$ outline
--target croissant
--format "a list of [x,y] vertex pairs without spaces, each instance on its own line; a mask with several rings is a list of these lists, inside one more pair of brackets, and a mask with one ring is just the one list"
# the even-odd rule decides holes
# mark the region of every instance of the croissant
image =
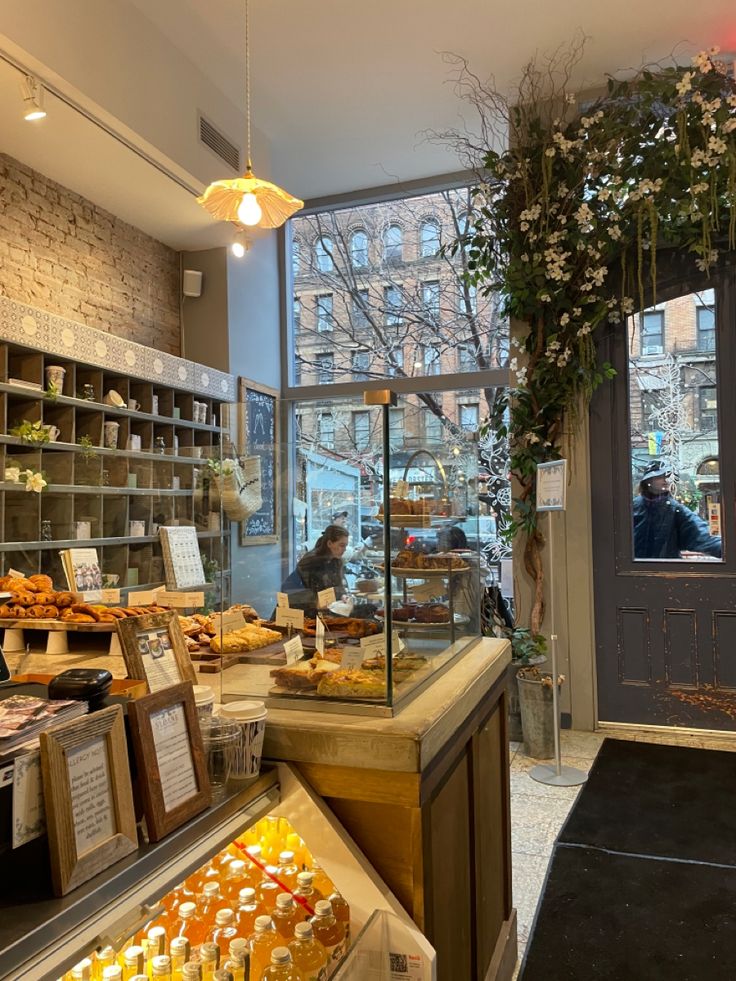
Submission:
[[28,577],[29,581],[37,585],[39,590],[45,592],[54,592],[53,580],[48,575],[42,574],[36,574]]
[[76,599],[75,595],[70,592],[61,591],[53,594],[53,602],[57,607],[62,608],[70,607],[75,603]]
[[10,610],[9,616],[14,619],[24,619],[27,615],[26,610],[23,606],[14,605],[9,608]]
[[43,605],[35,604],[27,608],[27,617],[37,619],[45,617],[44,610],[47,608]]
[[0,605],[0,618],[7,618],[11,616],[11,607],[7,605]]
[[12,600],[15,605],[26,607],[33,606],[36,602],[35,594],[25,591],[23,592],[18,592],[13,594]]
[[99,613],[92,605],[81,603],[76,603],[71,606],[71,610],[73,614],[81,614],[90,617],[94,621],[99,620]]

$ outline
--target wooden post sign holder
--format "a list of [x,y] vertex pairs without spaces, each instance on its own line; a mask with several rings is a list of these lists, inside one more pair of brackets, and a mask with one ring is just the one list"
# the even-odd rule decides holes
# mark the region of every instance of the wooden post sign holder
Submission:
[[559,687],[557,682],[558,676],[557,637],[555,626],[554,582],[555,576],[552,514],[566,510],[567,460],[557,460],[537,465],[536,500],[536,511],[548,513],[549,583],[550,637],[554,725],[555,765],[538,764],[529,771],[531,777],[538,782],[554,786],[578,786],[587,780],[586,774],[577,768],[561,765]]

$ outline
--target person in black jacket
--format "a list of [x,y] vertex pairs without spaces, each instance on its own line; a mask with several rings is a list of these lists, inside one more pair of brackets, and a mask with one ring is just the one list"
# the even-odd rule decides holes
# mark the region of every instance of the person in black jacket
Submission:
[[720,558],[722,554],[722,542],[720,536],[712,536],[705,521],[671,496],[670,491],[671,470],[661,461],[654,461],[645,470],[639,486],[639,494],[633,502],[634,558],[639,559],[679,559],[682,551],[702,553]]

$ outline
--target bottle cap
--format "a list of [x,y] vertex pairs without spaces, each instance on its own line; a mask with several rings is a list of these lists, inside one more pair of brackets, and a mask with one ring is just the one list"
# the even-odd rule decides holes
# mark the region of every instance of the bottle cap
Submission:
[[160,926],[154,926],[147,932],[148,948],[148,956],[151,956],[151,948],[159,955],[165,954],[166,932],[164,928]]
[[75,981],[88,981],[91,977],[92,962],[89,958],[85,958],[77,964],[72,967],[71,972],[71,978]]
[[142,946],[134,945],[126,949],[123,956],[125,965],[135,967],[142,973],[144,965],[144,961],[145,953]]
[[248,941],[243,938],[235,938],[230,941],[229,948],[230,956],[241,957],[248,951]]
[[294,905],[294,901],[292,896],[287,893],[278,893],[276,900],[276,906],[280,909],[291,909]]
[[215,971],[213,975],[213,981],[234,981],[234,977],[233,973],[225,968],[222,968]]
[[247,887],[240,890],[238,894],[240,903],[245,904],[252,903],[255,899],[255,889],[251,887]]
[[130,981],[149,981],[148,976],[144,974],[138,974],[131,976]]
[[234,918],[234,913],[232,909],[227,908],[223,908],[216,913],[215,922],[217,926],[227,926]]
[[293,864],[294,858],[294,852],[289,850],[283,850],[279,855],[279,863],[282,865],[289,865]]
[[111,965],[103,969],[103,981],[122,981],[122,968],[118,965]]
[[183,965],[182,972],[182,977],[183,981],[201,981],[202,976],[201,963],[193,961],[189,961]]
[[262,915],[255,918],[254,927],[257,932],[264,932],[268,930],[276,929],[275,928],[269,915]]
[[245,868],[245,862],[241,859],[233,859],[227,866],[228,871],[228,875],[233,874],[238,874],[242,873]]
[[220,948],[215,942],[207,942],[200,945],[199,951],[200,955],[200,961],[204,963],[207,962],[214,962],[219,965],[220,953]]
[[193,916],[196,910],[196,905],[192,902],[184,902],[179,905],[178,910],[179,915],[184,919],[187,919]]
[[310,871],[302,871],[297,876],[297,883],[300,888],[311,888],[314,880],[314,874]]
[[313,935],[313,931],[311,923],[306,921],[295,924],[295,936],[299,939],[312,939]]
[[331,903],[327,900],[319,900],[315,905],[314,909],[317,916],[327,916],[332,914],[332,907]]
[[246,852],[251,856],[256,859],[261,858],[262,850],[260,845],[255,844],[246,847]]
[[152,975],[154,978],[158,976],[170,976],[171,970],[171,964],[170,957],[166,955],[157,955],[152,960]]
[[212,897],[217,895],[220,891],[219,882],[207,882],[203,888],[203,894],[208,897]]
[[170,942],[170,953],[173,955],[184,956],[185,961],[189,959],[190,949],[190,944],[188,938],[184,936],[179,936],[174,938]]
[[282,965],[291,963],[291,953],[287,947],[280,946],[275,948],[274,948],[271,954],[271,963],[277,965]]

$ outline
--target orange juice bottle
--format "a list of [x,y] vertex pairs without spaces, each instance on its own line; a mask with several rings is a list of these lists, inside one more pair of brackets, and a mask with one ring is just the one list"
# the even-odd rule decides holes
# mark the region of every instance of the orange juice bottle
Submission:
[[294,851],[284,850],[279,855],[279,864],[277,867],[276,876],[281,884],[291,892],[296,888],[299,869],[295,863]]
[[339,962],[345,950],[345,930],[343,924],[338,921],[333,913],[331,903],[326,900],[320,900],[316,905],[315,915],[311,921],[314,936],[325,948],[328,958],[328,970],[331,972]]
[[220,881],[220,886],[222,894],[226,901],[233,903],[237,900],[240,890],[249,884],[246,873],[246,864],[244,860],[240,859],[232,859],[229,864]]
[[272,866],[266,866],[266,869],[261,880],[256,888],[256,896],[258,900],[262,905],[267,913],[275,907],[276,901],[276,896],[283,891],[281,887],[274,877],[276,872],[276,867]]
[[171,937],[186,937],[192,950],[205,940],[207,930],[206,926],[198,912],[196,905],[192,902],[184,902],[177,908],[178,916],[172,927]]
[[323,894],[313,887],[314,875],[312,872],[306,871],[298,874],[297,879],[297,888],[295,894],[298,903],[304,908],[305,912],[304,918],[314,915],[316,903],[325,898]]
[[238,935],[238,930],[236,924],[235,914],[233,910],[228,908],[224,908],[217,911],[214,924],[209,933],[208,939],[219,946],[221,950],[227,950],[230,942],[233,939]]
[[169,952],[170,954],[172,973],[172,981],[181,981],[183,968],[184,964],[190,960],[191,949],[189,941],[186,936],[178,936],[171,939]]
[[261,847],[258,843],[247,847],[244,857],[246,860],[246,874],[249,880],[249,884],[255,887],[262,877],[262,869],[264,864],[264,860]]
[[[233,981],[248,981],[252,976],[249,969],[249,964],[246,968],[246,960],[248,957],[248,941],[239,937],[231,941],[229,945],[229,955],[223,966],[225,971],[229,971],[233,978]],[[248,969],[248,975],[245,974]]]
[[270,916],[263,915],[256,918],[253,935],[249,938],[250,948],[250,978],[254,981],[260,981],[264,971],[269,966],[272,950],[279,945],[280,940]]
[[72,967],[68,975],[69,981],[91,981],[93,964],[91,959],[85,958],[77,964]]
[[288,946],[291,952],[294,965],[302,972],[305,981],[321,981],[325,976],[328,956],[324,947],[314,936],[311,923],[301,922],[295,926],[295,936]]
[[217,943],[209,942],[204,942],[199,949],[199,959],[202,971],[202,981],[212,981],[216,970],[218,969],[220,957],[220,949]]
[[146,941],[142,944],[146,953],[146,969],[150,976],[152,972],[151,963],[154,957],[165,955],[167,950],[167,936],[166,931],[161,925],[157,925],[150,928],[147,932]]
[[265,819],[265,825],[261,841],[262,852],[266,860],[272,864],[276,864],[279,854],[283,849],[285,842],[285,829],[282,819],[276,816],[268,815]]
[[327,875],[317,861],[313,861],[311,870],[314,874],[313,885],[316,891],[320,892],[324,897],[328,896],[335,891],[335,886],[331,879]]
[[145,953],[143,947],[138,945],[132,945],[123,952],[120,962],[122,969],[123,981],[129,981],[135,974],[144,974],[145,964]]
[[296,924],[303,919],[301,908],[297,906],[291,894],[287,893],[279,893],[276,900],[276,906],[272,912],[271,917],[278,934],[287,942],[293,938]]
[[262,975],[263,981],[303,981],[303,976],[300,970],[293,965],[290,949],[282,946],[278,946],[272,951],[271,958],[271,963]]
[[116,953],[114,948],[110,946],[106,946],[96,953],[93,960],[93,965],[92,976],[95,981],[102,981],[104,969],[107,967],[116,965]]
[[242,937],[249,937],[253,931],[256,918],[264,913],[264,909],[257,899],[255,891],[251,886],[240,891],[238,899],[238,905],[235,911],[238,935]]
[[300,872],[306,866],[307,862],[308,851],[302,838],[295,832],[291,830],[286,837],[286,849],[293,852],[294,856],[294,862]]
[[333,913],[338,922],[342,923],[345,929],[346,939],[346,946],[349,946],[350,940],[350,908],[348,903],[339,892],[334,892],[328,897],[332,907]]
[[199,901],[199,912],[202,919],[208,928],[214,924],[215,915],[217,911],[226,905],[220,890],[220,885],[218,881],[209,881],[204,885],[202,895]]

